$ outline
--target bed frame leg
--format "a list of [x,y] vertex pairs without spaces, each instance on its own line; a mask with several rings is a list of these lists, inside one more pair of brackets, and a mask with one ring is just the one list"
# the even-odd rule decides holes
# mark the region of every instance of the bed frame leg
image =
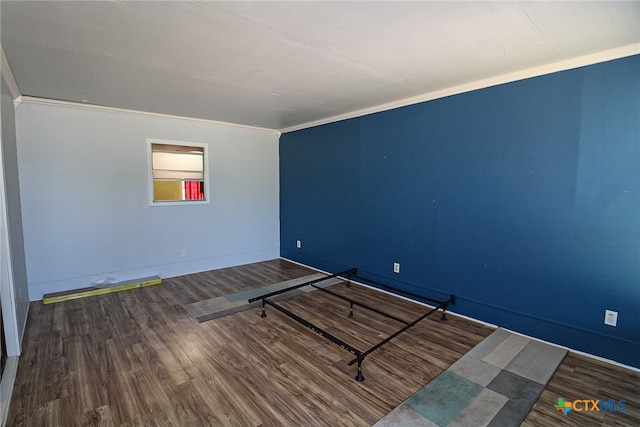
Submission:
[[359,382],[361,382],[365,379],[362,373],[362,360],[358,360],[357,373],[356,377],[355,375],[355,380]]
[[446,314],[446,310],[449,304],[455,305],[456,298],[455,295],[450,295],[449,301],[443,303],[445,304],[442,307],[442,315],[441,320],[446,321],[447,319]]

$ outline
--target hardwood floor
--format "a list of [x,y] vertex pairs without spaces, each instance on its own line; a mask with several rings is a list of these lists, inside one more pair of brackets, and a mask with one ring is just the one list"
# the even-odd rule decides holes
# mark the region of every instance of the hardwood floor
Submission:
[[[601,426],[640,426],[640,373],[572,353],[569,353],[562,363],[525,420],[522,425],[527,427],[570,426],[590,427]],[[560,396],[566,401],[583,400],[625,400],[626,409],[622,411],[570,411],[566,416],[554,409]],[[582,404],[578,406],[582,408],[586,405]]]
[[[366,358],[363,365],[365,382],[354,381],[355,366],[346,366],[352,355],[268,306],[265,320],[254,309],[199,324],[183,310],[182,305],[307,275],[314,272],[281,259],[265,262],[169,279],[156,286],[49,305],[32,302],[9,417],[8,426],[75,426],[94,425],[117,426],[194,426],[205,425],[256,426],[370,426],[491,333],[492,329],[451,315],[445,323],[433,315]],[[399,328],[399,324],[357,307],[354,319],[347,319],[348,304],[321,291],[281,300],[280,304],[357,347],[365,348]],[[558,396],[584,398],[579,382],[589,361],[568,357],[526,420],[533,427],[567,421],[552,407]],[[337,285],[336,291],[348,294],[410,321],[426,311],[422,306],[361,287]],[[593,392],[599,397],[612,389],[626,396],[628,402],[638,401],[638,376],[602,365],[597,371],[587,369],[593,380],[608,386]],[[638,425],[638,407],[629,403],[628,412],[607,414],[600,425]]]

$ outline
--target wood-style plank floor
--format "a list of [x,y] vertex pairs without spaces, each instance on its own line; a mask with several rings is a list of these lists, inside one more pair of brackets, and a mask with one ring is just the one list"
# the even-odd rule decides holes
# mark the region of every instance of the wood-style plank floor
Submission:
[[[640,373],[569,352],[525,420],[522,425],[529,427],[568,426],[582,427],[619,426],[640,426]],[[594,411],[590,405],[588,411],[570,411],[566,416],[553,408],[557,403],[560,396],[566,401],[585,400],[614,400],[618,409],[622,408],[616,401],[624,400],[625,411]],[[581,404],[577,407],[581,409],[587,405]]]
[[[31,306],[7,426],[166,426],[228,425],[233,426],[369,426],[419,389],[492,332],[490,328],[451,315],[445,323],[433,315],[366,358],[363,365],[365,382],[354,381],[355,367],[346,366],[352,355],[268,306],[268,317],[262,320],[255,309],[199,324],[182,309],[182,305],[312,274],[309,270],[281,259],[163,280],[162,285],[49,305],[33,302]],[[400,325],[357,307],[355,319],[347,319],[348,304],[320,291],[283,300],[282,305],[362,350],[396,330]],[[552,407],[558,396],[582,398],[580,380],[587,372],[589,381],[608,385],[597,393],[623,393],[629,401],[638,402],[640,375],[603,365],[597,370],[588,369],[590,359],[567,357],[525,422],[534,427],[565,422]],[[422,306],[358,286],[333,288],[411,321],[426,310]],[[608,414],[594,425],[640,425],[639,407],[631,405],[625,414]],[[593,388],[583,393],[596,393]]]

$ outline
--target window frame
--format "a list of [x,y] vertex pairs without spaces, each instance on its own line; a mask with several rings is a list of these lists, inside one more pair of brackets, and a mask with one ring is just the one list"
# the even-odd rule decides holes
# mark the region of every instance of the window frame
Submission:
[[[208,154],[208,144],[203,143],[156,139],[152,138],[146,138],[147,162],[147,174],[148,202],[149,206],[176,206],[197,205],[210,204],[210,190],[209,171],[210,167]],[[153,164],[153,144],[162,145],[184,146],[202,148],[203,152],[203,169],[204,199],[200,200],[154,200],[154,187]]]

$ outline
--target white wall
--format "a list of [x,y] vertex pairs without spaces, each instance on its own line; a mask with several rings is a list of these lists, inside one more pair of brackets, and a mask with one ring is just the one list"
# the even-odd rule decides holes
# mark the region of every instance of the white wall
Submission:
[[29,305],[23,241],[16,146],[16,135],[14,109],[14,92],[10,87],[15,85],[10,71],[2,53],[1,101],[0,106],[1,111],[0,170],[0,292],[2,303],[7,351],[8,356],[16,356],[20,354],[20,344],[25,328]]
[[[274,131],[237,127],[179,119],[104,110],[100,111],[59,103],[41,103],[37,100],[26,100],[16,110],[19,173],[27,270],[30,300],[41,299],[45,293],[89,286],[93,280],[110,277],[122,280],[158,274],[163,278],[279,257],[279,195],[278,134]],[[146,137],[209,144],[209,158],[211,203],[191,206],[148,206]],[[181,249],[187,249],[187,257],[181,257]]]
[[21,207],[19,192],[14,100],[20,96],[0,44],[1,71],[0,94],[0,125],[1,129],[0,138],[0,292],[6,347],[8,357],[0,382],[0,425],[5,426],[17,370],[18,357],[21,353],[21,342],[25,328],[29,307],[21,217]]

